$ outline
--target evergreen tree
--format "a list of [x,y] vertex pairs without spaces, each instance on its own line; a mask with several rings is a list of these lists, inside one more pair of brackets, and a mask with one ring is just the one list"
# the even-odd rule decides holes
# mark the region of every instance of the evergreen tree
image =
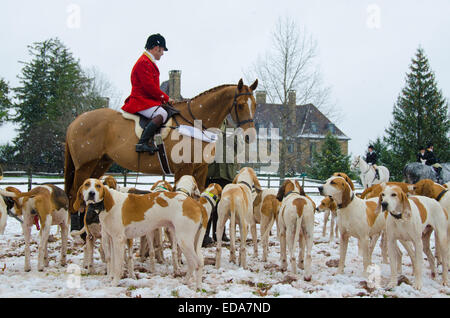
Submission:
[[419,146],[425,146],[428,142],[433,142],[435,147],[435,153],[441,162],[449,161],[450,157],[450,142],[448,138],[448,134],[450,130],[450,123],[448,115],[448,105],[440,90],[437,88],[437,84],[434,73],[430,68],[428,60],[422,48],[418,48],[415,56],[412,60],[409,73],[406,76],[406,84],[399,96],[393,110],[393,120],[390,125],[386,130],[387,135],[384,139],[393,151],[393,160],[397,165],[391,175],[397,179],[401,179],[401,170],[407,162],[412,162],[416,160],[416,156]]
[[323,180],[328,178],[335,172],[343,172],[347,174],[352,178],[354,177],[352,172],[350,170],[350,156],[342,154],[340,145],[337,138],[329,132],[326,136],[323,145],[322,145],[319,153],[313,153],[313,159],[312,163],[308,171],[308,175],[313,178]]
[[59,39],[51,39],[43,42],[38,42],[28,47],[31,61],[23,62],[24,66],[19,77],[20,81],[20,86],[14,89],[18,102],[11,107],[16,111],[12,120],[19,124],[18,135],[13,142],[17,150],[17,160],[35,169],[59,172],[63,170],[65,133],[68,125],[80,114],[86,111],[104,106],[104,100],[94,93],[91,88],[92,79],[88,78],[83,72],[79,63]]
[[11,102],[9,96],[9,90],[10,92],[9,86],[7,82],[0,78],[0,126],[7,119],[8,111],[8,110],[11,106]]

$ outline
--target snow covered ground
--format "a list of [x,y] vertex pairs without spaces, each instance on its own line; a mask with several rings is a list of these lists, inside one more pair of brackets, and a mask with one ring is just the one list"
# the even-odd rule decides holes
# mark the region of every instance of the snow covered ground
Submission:
[[[372,289],[368,288],[366,279],[362,275],[362,257],[358,255],[357,242],[355,238],[350,238],[344,274],[336,275],[337,268],[332,266],[339,258],[339,245],[336,241],[328,242],[329,222],[326,237],[322,237],[323,214],[319,213],[315,215],[315,231],[312,255],[312,281],[304,282],[302,269],[294,276],[288,272],[280,272],[279,247],[275,225],[270,238],[269,257],[266,263],[261,262],[262,248],[259,243],[259,257],[254,259],[252,242],[248,242],[247,252],[248,269],[244,270],[228,261],[229,255],[228,244],[222,250],[222,268],[216,269],[213,263],[215,256],[215,247],[203,248],[205,260],[202,289],[198,292],[183,284],[184,277],[174,277],[170,263],[171,254],[169,249],[165,249],[166,264],[156,264],[156,272],[148,273],[148,265],[135,258],[135,270],[138,280],[126,278],[122,279],[119,287],[112,287],[103,273],[105,268],[96,247],[94,257],[96,274],[88,275],[81,267],[83,256],[82,246],[76,244],[69,238],[68,265],[64,267],[59,266],[60,241],[56,226],[51,229],[57,241],[48,243],[50,264],[43,272],[37,272],[37,252],[39,237],[35,226],[32,230],[31,261],[32,270],[24,273],[24,242],[19,221],[9,218],[4,235],[0,235],[0,297],[87,297],[91,298],[106,297],[181,297],[194,298],[215,297],[219,298],[304,297],[450,297],[450,288],[441,285],[441,274],[434,281],[431,277],[428,265],[424,257],[423,290],[417,291],[405,282],[391,290],[385,290],[391,271],[388,264],[382,264],[381,252],[378,243],[373,255],[373,262],[380,274],[379,287]],[[412,271],[410,259],[403,255],[403,273],[409,281],[413,281]],[[4,178],[0,187],[4,188],[7,182],[17,181],[21,178]],[[36,182],[53,182],[62,180],[35,178]],[[311,196],[317,204],[323,198],[319,196]],[[138,182],[145,182],[146,177],[140,177]],[[16,186],[22,190],[26,190],[26,186]],[[139,244],[135,241],[135,253]],[[145,185],[137,188],[146,189]],[[258,225],[258,238],[260,234]]]

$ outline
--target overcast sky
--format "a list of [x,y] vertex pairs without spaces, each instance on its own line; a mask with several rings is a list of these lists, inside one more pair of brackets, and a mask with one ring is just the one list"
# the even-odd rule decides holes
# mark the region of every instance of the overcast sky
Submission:
[[[368,141],[382,135],[392,118],[392,107],[405,83],[405,75],[418,46],[423,47],[445,97],[450,97],[450,69],[448,60],[450,55],[450,1],[398,1],[374,1],[356,0],[352,1],[248,0],[166,0],[162,1],[50,0],[2,0],[0,6],[0,77],[8,81],[12,87],[19,85],[17,77],[23,67],[18,61],[29,61],[27,45],[54,37],[60,38],[85,68],[95,67],[103,73],[125,99],[131,91],[130,72],[135,62],[142,53],[147,37],[153,33],[160,33],[166,38],[168,50],[158,63],[161,74],[161,82],[168,79],[168,70],[182,70],[181,94],[185,97],[192,97],[212,87],[223,84],[237,83],[244,73],[270,45],[271,34],[279,17],[289,16],[310,32],[317,42],[319,50],[318,60],[325,84],[332,87],[332,97],[343,113],[343,118],[337,125],[349,138],[349,151],[354,155],[365,153]],[[12,126],[7,124],[0,128],[0,144],[4,144],[15,136]]]

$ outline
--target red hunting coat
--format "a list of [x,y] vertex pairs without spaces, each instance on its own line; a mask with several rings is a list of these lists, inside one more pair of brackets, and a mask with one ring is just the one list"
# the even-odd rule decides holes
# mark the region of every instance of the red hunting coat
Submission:
[[169,102],[169,96],[160,89],[160,84],[159,79],[160,73],[158,68],[154,62],[150,58],[147,52],[145,52],[139,59],[134,66],[131,73],[131,78],[132,88],[131,95],[125,100],[125,104],[121,109],[129,113],[134,113]]

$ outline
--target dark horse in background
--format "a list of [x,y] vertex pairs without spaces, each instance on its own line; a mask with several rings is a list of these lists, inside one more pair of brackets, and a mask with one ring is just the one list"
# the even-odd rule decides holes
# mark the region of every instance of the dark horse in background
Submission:
[[[434,181],[434,182],[438,182],[436,173],[433,167],[417,162],[406,164],[403,170],[403,175],[406,182],[412,184],[416,183],[423,179],[430,179]],[[442,169],[440,176],[442,183],[446,183],[450,181],[450,163],[441,163]]]
[[[113,162],[126,169],[156,175],[163,175],[157,154],[151,155],[147,153],[138,154],[135,150],[135,146],[138,141],[135,131],[135,122],[124,118],[120,112],[107,108],[103,108],[84,113],[77,117],[68,127],[66,137],[65,166],[65,191],[69,199],[69,212],[74,212],[73,205],[77,191],[86,178],[99,178],[109,169]],[[220,126],[229,113],[237,126],[246,131],[245,141],[249,143],[257,137],[253,120],[256,109],[256,103],[253,93],[258,83],[257,79],[251,86],[244,85],[241,79],[237,85],[222,85],[211,89],[190,100],[179,102],[172,105],[181,112],[174,117],[179,125],[193,125],[195,119],[202,121],[203,129],[216,128]],[[214,160],[215,143],[211,148],[209,143],[201,141],[202,151],[206,148],[212,153],[206,161],[204,156],[194,158],[194,151],[190,152],[191,161],[178,162],[171,157],[172,149],[178,146],[179,138],[171,138],[179,132],[175,129],[170,129],[169,135],[164,141],[170,169],[175,174],[175,182],[184,175],[192,175],[196,179],[199,189],[203,191],[208,168],[208,163]],[[192,147],[189,149],[194,149],[194,139],[191,138]]]

